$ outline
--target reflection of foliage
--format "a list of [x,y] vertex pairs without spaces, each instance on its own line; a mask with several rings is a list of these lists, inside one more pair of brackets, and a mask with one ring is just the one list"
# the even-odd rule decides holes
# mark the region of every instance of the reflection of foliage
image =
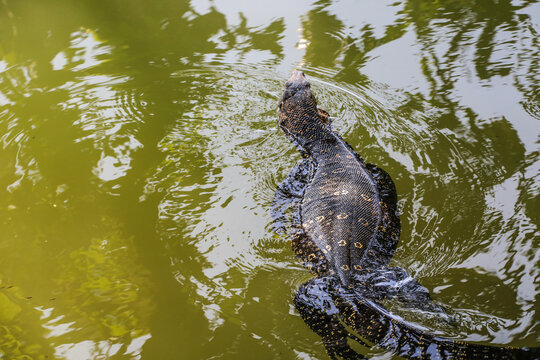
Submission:
[[[473,60],[477,76],[483,80],[497,75],[504,76],[512,74],[517,77],[517,88],[534,87],[526,90],[528,97],[538,93],[537,81],[520,81],[520,77],[532,79],[537,72],[540,56],[538,37],[529,16],[519,12],[537,1],[529,0],[515,5],[510,0],[498,1],[494,0],[482,1],[456,1],[452,0],[433,2],[418,0],[407,0],[394,23],[387,25],[384,34],[378,38],[374,36],[372,26],[368,24],[359,29],[359,34],[352,34],[345,24],[327,9],[333,2],[326,0],[321,0],[308,12],[303,23],[304,35],[311,45],[306,49],[305,61],[312,66],[332,66],[340,69],[338,76],[342,81],[354,83],[364,79],[358,70],[367,63],[369,52],[403,36],[410,29],[414,31],[422,47],[421,62],[424,69],[426,78],[432,85],[432,95],[435,100],[449,91],[457,79],[455,71],[462,63],[469,49],[474,52]],[[503,59],[493,59],[502,48],[514,54],[526,51],[530,54],[525,58],[518,56],[510,56]],[[441,57],[434,49],[447,39],[448,49]],[[476,41],[470,41],[476,36]]]
[[307,63],[312,65],[332,68],[337,66],[340,70],[339,79],[351,83],[361,83],[367,79],[358,70],[370,60],[369,52],[376,48],[400,37],[405,34],[408,23],[400,19],[386,28],[384,35],[380,38],[375,37],[371,24],[363,25],[359,35],[351,33],[338,17],[332,14],[326,9],[333,2],[326,0],[318,1],[316,6],[307,13],[302,24],[304,30],[303,34],[309,44],[304,58]]
[[309,12],[302,24],[305,38],[309,41],[310,45],[306,50],[305,59],[311,63],[320,66],[330,67],[334,64],[340,52],[344,51],[344,44],[343,40],[337,37],[342,31],[344,26],[340,20],[335,16],[323,10],[330,2],[325,0],[323,7],[317,7]]
[[[30,248],[24,259],[29,262],[54,247],[46,266],[55,269],[40,290],[54,283],[61,290],[54,295],[52,315],[71,327],[51,337],[57,345],[91,342],[99,353],[99,340],[124,347],[116,354],[124,353],[131,340],[149,333],[153,336],[144,345],[145,358],[176,358],[181,352],[187,358],[199,358],[193,339],[204,344],[210,335],[199,307],[193,303],[194,285],[188,280],[181,289],[174,278],[164,248],[173,247],[186,263],[182,275],[201,277],[204,260],[192,242],[180,236],[160,242],[156,233],[157,211],[162,194],[153,191],[143,200],[139,199],[148,178],[168,162],[159,148],[176,122],[189,116],[194,103],[204,103],[214,81],[197,75],[180,79],[170,74],[199,65],[210,57],[231,53],[246,57],[251,51],[262,52],[271,62],[280,60],[283,51],[279,41],[284,28],[283,20],[277,19],[267,26],[252,28],[244,21],[238,26],[228,26],[224,15],[212,8],[206,14],[197,14],[186,1],[165,0],[155,4],[140,0],[126,2],[122,0],[104,2],[53,0],[45,6],[35,0],[29,4],[11,0],[2,0],[0,4],[0,32],[10,35],[0,37],[0,56],[10,69],[0,78],[0,130],[5,129],[8,141],[0,156],[7,165],[0,170],[0,184],[8,185],[23,178],[0,205],[17,204],[11,215],[31,230],[23,231],[11,222],[0,223],[11,233],[22,235],[18,246],[10,238],[6,240],[7,249]],[[118,147],[118,135],[134,137],[138,145],[129,154],[129,168],[122,176],[106,184],[91,176],[93,165],[107,147]],[[207,176],[217,171],[205,156],[208,139],[201,135],[200,141],[187,143],[179,161],[188,174],[182,174],[185,181],[204,182]],[[10,276],[24,278],[28,272],[12,270]],[[35,290],[35,282],[26,281],[25,291]],[[19,198],[24,194],[32,199],[23,207]],[[44,205],[28,194],[38,194],[46,200]],[[14,333],[15,338],[22,343],[24,336]],[[114,187],[114,198],[106,191]],[[64,60],[56,67],[53,59]],[[118,74],[126,81],[117,82]],[[37,242],[34,233],[42,234]],[[28,221],[29,214],[37,220]],[[58,324],[46,323],[53,328]]]
[[[431,87],[432,103],[437,106],[446,107],[453,112],[459,107],[452,98],[452,92],[463,71],[464,64],[471,60],[479,81],[485,81],[497,76],[511,76],[527,102],[538,93],[538,82],[531,78],[538,68],[538,58],[540,58],[540,49],[537,36],[532,26],[527,26],[530,22],[530,17],[519,12],[536,1],[526,1],[514,6],[509,0],[499,1],[490,0],[488,1],[448,1],[435,4],[421,1],[408,1],[404,11],[408,20],[414,27],[422,47],[422,55],[421,62],[424,74]],[[446,43],[448,47],[445,53],[440,53],[441,43]],[[474,53],[472,58],[468,58],[468,52]],[[524,84],[533,87],[528,89]]]
[[[536,1],[525,1],[516,6],[508,0],[500,1],[457,1],[427,2],[419,0],[407,0],[392,24],[387,25],[382,37],[375,37],[371,24],[364,25],[356,36],[330,9],[331,1],[321,0],[309,11],[303,24],[304,34],[311,44],[306,51],[305,59],[310,66],[330,66],[340,69],[336,76],[341,81],[355,83],[366,81],[366,77],[359,73],[369,58],[369,52],[403,36],[407,32],[414,32],[421,49],[419,59],[424,78],[429,87],[429,94],[409,93],[397,109],[400,115],[409,118],[412,112],[430,113],[429,125],[434,129],[451,129],[451,133],[439,134],[441,138],[437,143],[444,143],[451,139],[457,149],[428,154],[436,164],[433,168],[451,170],[452,166],[469,168],[472,173],[467,178],[472,181],[478,178],[476,171],[492,173],[491,177],[480,174],[487,181],[498,183],[513,173],[524,159],[525,149],[510,122],[503,118],[481,119],[471,106],[462,104],[456,84],[468,72],[467,63],[471,59],[479,83],[496,76],[512,76],[516,87],[523,95],[523,103],[527,111],[538,97],[538,82],[532,78],[537,71],[540,52],[538,37],[530,23],[530,17],[520,11]],[[501,59],[491,59],[500,52],[507,56]],[[432,131],[424,136],[433,137],[438,135]],[[462,156],[451,156],[457,150]]]
[[[487,0],[483,1],[446,0],[433,2],[410,0],[390,5],[402,8],[378,35],[371,23],[356,27],[358,22],[342,20],[334,14],[333,1],[320,0],[307,14],[303,22],[304,35],[310,43],[305,58],[307,68],[330,67],[329,71],[314,69],[320,73],[336,73],[334,77],[340,83],[364,85],[379,96],[379,84],[370,83],[362,73],[372,54],[388,57],[376,64],[399,67],[399,50],[404,44],[412,46],[405,69],[417,70],[408,88],[395,91],[399,94],[379,109],[384,125],[379,121],[368,125],[368,129],[389,154],[382,155],[381,164],[395,162],[390,159],[395,153],[397,170],[389,168],[397,184],[404,206],[402,220],[403,231],[401,251],[421,251],[432,259],[410,256],[411,266],[427,273],[426,261],[438,264],[429,286],[439,286],[446,270],[468,259],[477,266],[493,267],[484,253],[500,255],[498,266],[506,270],[498,270],[493,282],[499,285],[513,283],[513,291],[519,286],[530,286],[538,272],[532,264],[538,231],[538,167],[538,144],[533,137],[538,135],[537,129],[527,138],[528,127],[532,129],[540,113],[538,109],[540,42],[529,13],[538,7],[525,8],[538,1]],[[502,317],[517,319],[520,326],[531,326],[527,318],[537,318],[534,308],[534,294],[484,293],[485,297],[495,296],[499,305],[484,302],[484,308]],[[457,302],[449,301],[459,307],[467,307],[465,298],[478,291],[472,286],[451,286],[443,294]],[[351,138],[362,136],[364,119],[359,118]],[[524,337],[532,339],[537,331],[533,328]],[[502,325],[491,329],[492,333],[504,332]],[[400,38],[400,42],[392,48],[391,42]],[[399,172],[405,166],[409,169],[405,175]],[[410,75],[402,72],[399,81]],[[521,119],[526,111],[531,118]],[[497,102],[508,104],[505,109]],[[525,111],[516,106],[519,101]],[[519,269],[520,275],[509,269]],[[515,98],[504,98],[511,93]],[[482,271],[475,269],[472,274]]]
[[0,325],[0,358],[2,358],[13,360],[28,360],[32,359],[37,360],[42,360],[50,358],[46,353],[51,353],[50,348],[45,351],[43,344],[24,341],[23,339],[27,340],[26,331],[24,328],[26,324],[22,325],[14,325],[8,326],[4,325]]
[[[510,63],[500,64],[491,63],[491,57],[494,53],[497,46],[503,43],[519,45],[519,40],[526,39],[526,35],[508,37],[502,42],[496,40],[498,33],[512,32],[516,35],[524,29],[523,24],[528,21],[528,16],[518,12],[536,1],[525,1],[518,5],[514,5],[512,1],[508,0],[499,1],[495,0],[481,1],[448,1],[433,3],[414,0],[416,1],[408,1],[404,11],[413,23],[421,41],[427,45],[433,46],[437,43],[438,31],[445,28],[452,30],[451,34],[455,34],[450,41],[451,46],[446,57],[451,63],[457,60],[460,48],[470,45],[470,36],[473,31],[479,30],[480,34],[475,45],[475,55],[474,62],[479,78],[486,79],[496,75],[507,75],[514,70]],[[441,20],[438,26],[431,26]]]
[[[192,303],[193,285],[188,281],[181,290],[171,273],[168,260],[164,255],[163,247],[181,247],[182,258],[188,262],[183,275],[201,274],[203,259],[194,245],[180,236],[160,242],[156,233],[157,211],[161,194],[154,193],[139,201],[146,179],[168,161],[159,150],[159,145],[178,119],[188,117],[194,103],[203,103],[211,88],[212,80],[197,76],[175,77],[170,74],[201,64],[207,56],[238,52],[243,56],[253,50],[264,51],[274,61],[283,56],[279,40],[284,28],[283,21],[279,19],[264,27],[250,29],[245,22],[235,27],[227,25],[224,15],[213,9],[204,14],[196,14],[185,1],[162,1],[158,4],[132,0],[127,7],[122,0],[104,2],[82,1],[75,6],[70,1],[54,0],[46,5],[59,11],[47,11],[52,17],[38,16],[42,5],[28,6],[16,1],[3,0],[0,7],[0,26],[9,36],[0,38],[0,54],[12,67],[32,76],[0,81],[0,94],[8,100],[0,110],[11,116],[0,120],[1,127],[12,130],[11,138],[18,136],[0,156],[9,166],[0,172],[1,182],[11,183],[22,175],[13,173],[20,170],[27,180],[30,172],[36,175],[14,190],[10,200],[18,204],[17,195],[34,191],[53,199],[55,189],[68,189],[62,194],[61,214],[79,214],[64,221],[56,215],[47,220],[51,225],[33,223],[35,229],[51,244],[64,251],[59,257],[61,265],[51,281],[62,289],[56,296],[53,314],[73,323],[76,329],[55,337],[56,344],[78,343],[83,339],[96,342],[105,338],[126,347],[130,340],[145,333],[153,334],[143,350],[148,357],[160,358],[164,353],[177,354],[182,351],[188,357],[198,350],[190,346],[191,339],[202,341],[209,336],[199,308]],[[108,146],[117,146],[118,137],[106,133],[113,128],[119,129],[117,135],[134,137],[138,146],[128,153],[130,167],[121,177],[103,186],[115,189],[116,197],[110,198],[98,180],[91,178],[91,166]],[[196,145],[190,143],[180,161],[188,172],[184,177],[186,181],[200,181],[215,170],[203,155],[208,140],[203,135]],[[25,221],[30,213],[42,218],[44,211],[33,202],[28,204],[28,212],[12,211]],[[99,214],[111,212],[112,205],[114,215],[108,215],[122,231],[108,233],[108,222],[99,221]],[[99,93],[94,78],[105,80],[100,89],[111,95],[91,98]],[[84,56],[97,54],[90,66],[81,66]],[[50,61],[58,56],[66,63],[56,68]],[[23,149],[20,163],[13,161],[19,148]],[[32,254],[39,253],[40,245],[31,243]],[[149,303],[149,288],[156,291],[151,298],[156,310]],[[24,26],[29,19],[34,19],[37,26]],[[126,82],[113,82],[119,73]],[[97,47],[80,47],[92,41]],[[147,279],[153,275],[152,288]],[[147,274],[142,265],[153,271]]]
[[[525,162],[523,172],[526,176],[521,179],[520,189],[521,187],[520,196],[521,202],[525,204],[525,210],[528,216],[532,219],[535,224],[540,224],[540,173],[537,165],[540,161],[540,152],[536,150],[536,152],[529,154]],[[539,245],[537,241],[536,248]]]
[[21,312],[21,307],[9,299],[4,293],[0,292],[0,323],[5,323],[11,321],[17,314]]
[[[0,325],[0,357],[5,356],[11,359],[24,359],[24,355],[30,353],[21,348],[23,347],[19,339],[22,337],[20,333],[21,329],[13,326],[9,327],[5,325]],[[4,293],[0,292],[0,324],[5,324],[9,322],[21,312],[21,307],[14,302],[8,297]],[[18,333],[15,335],[13,334],[13,330]]]
[[42,360],[51,358],[45,353],[50,353],[50,351],[45,351],[41,344],[36,343],[30,344],[20,341],[25,338],[23,327],[19,326],[10,326],[0,325],[0,358],[2,358],[13,360]]
[[[76,318],[76,324],[87,332],[94,332],[92,338],[98,338],[106,333],[110,337],[117,337],[126,336],[131,339],[147,333],[147,319],[152,310],[149,297],[143,290],[148,287],[148,273],[138,264],[132,241],[122,239],[120,234],[112,232],[106,240],[94,239],[87,248],[74,251],[69,255],[70,261],[62,265],[61,278],[57,280],[60,290],[58,300],[67,304],[71,309],[71,314],[67,315],[67,319]],[[62,294],[70,294],[64,298]]]
[[[48,341],[43,336],[45,331],[41,326],[41,322],[39,318],[40,313],[28,305],[29,298],[22,295],[20,290],[17,286],[9,285],[2,285],[0,288],[0,359],[28,360],[29,359],[42,360],[50,357],[53,352]],[[0,274],[0,285],[3,283]]]
[[233,49],[245,55],[254,50],[268,50],[274,57],[276,61],[283,57],[283,50],[278,41],[281,37],[285,27],[283,19],[275,20],[266,27],[262,29],[247,27],[247,18],[242,14],[240,14],[241,21],[238,26],[225,29],[225,33],[218,38],[225,43],[225,49]]
[[20,334],[14,335],[11,329],[4,325],[0,325],[0,357],[4,356],[10,359],[27,359],[31,358],[27,356],[28,352],[24,351],[21,343],[18,339],[20,338]]

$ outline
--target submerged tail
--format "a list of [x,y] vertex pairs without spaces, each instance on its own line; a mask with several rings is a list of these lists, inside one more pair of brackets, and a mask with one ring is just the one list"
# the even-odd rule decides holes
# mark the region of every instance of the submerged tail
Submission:
[[[334,277],[319,277],[311,280],[302,285],[295,297],[295,306],[308,326],[322,338],[329,355],[333,358],[339,356],[344,359],[363,359],[364,357],[352,349],[348,344],[347,339],[352,339],[363,345],[376,345],[397,355],[409,359],[449,360],[492,359],[540,360],[540,348],[521,348],[485,345],[442,338],[434,335],[398,320],[383,307],[346,289]],[[358,339],[347,330],[346,326],[352,328],[363,340]]]

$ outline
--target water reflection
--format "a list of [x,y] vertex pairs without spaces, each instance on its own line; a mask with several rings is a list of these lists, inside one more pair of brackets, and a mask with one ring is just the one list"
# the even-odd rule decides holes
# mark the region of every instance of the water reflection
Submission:
[[74,2],[57,0],[45,4],[3,0],[0,4],[0,172],[1,251],[0,270],[0,349],[13,358],[22,354],[64,357],[171,358],[250,357],[254,352],[268,358],[323,357],[322,348],[312,346],[316,338],[293,313],[287,298],[308,275],[293,262],[288,243],[271,232],[267,215],[275,185],[297,160],[295,151],[275,128],[275,106],[288,71],[300,63],[311,78],[322,107],[335,116],[336,127],[368,160],[390,171],[399,188],[405,233],[396,259],[435,291],[437,298],[463,313],[461,327],[442,331],[463,338],[529,345],[535,342],[535,253],[539,219],[538,136],[534,121],[538,119],[538,39],[530,8],[537,2],[462,3],[387,2],[369,6],[343,2],[275,2],[263,12],[251,5],[219,1],[163,2]]
[[[538,46],[534,30],[515,25],[523,22],[530,23],[530,17],[521,11],[535,2],[512,5],[508,2],[497,5],[498,16],[491,16],[491,8],[473,4],[454,8],[451,3],[431,5],[410,1],[401,4],[402,10],[382,36],[373,36],[373,26],[356,27],[361,35],[351,43],[339,30],[331,40],[330,34],[309,32],[310,21],[304,23],[313,50],[332,43],[332,63],[324,63],[306,52],[310,65],[331,66],[340,70],[331,75],[342,82],[360,84],[368,88],[367,98],[377,98],[381,91],[362,75],[367,53],[384,54],[382,49],[400,37],[409,37],[407,41],[420,51],[421,71],[413,81],[405,81],[407,92],[394,94],[398,99],[390,100],[391,90],[383,90],[383,103],[374,122],[363,119],[363,123],[346,124],[347,135],[369,160],[382,164],[389,162],[388,155],[375,153],[369,146],[374,142],[401,164],[390,164],[390,173],[399,175],[404,165],[412,181],[397,177],[405,217],[404,234],[401,251],[406,255],[410,248],[422,253],[422,259],[401,259],[427,283],[438,284],[440,276],[458,269],[462,272],[471,269],[485,275],[474,280],[484,288],[490,288],[493,274],[499,284],[511,282],[519,292],[502,296],[510,304],[520,303],[523,307],[507,311],[505,320],[497,321],[495,305],[491,314],[481,314],[475,310],[477,297],[469,302],[456,285],[438,292],[463,313],[461,336],[505,342],[535,324],[530,315],[536,298],[528,289],[534,289],[534,279],[539,276],[529,256],[539,229],[536,223],[521,210],[523,204],[518,195],[522,170],[527,153],[537,148],[538,132],[531,133],[532,121],[519,106],[507,107],[510,102],[529,101],[531,94],[514,85],[533,72]],[[336,22],[335,10],[329,2],[319,2],[320,7],[313,9],[309,16],[332,24],[333,29],[348,29],[346,16],[343,23]],[[488,338],[473,334],[469,329],[485,322],[493,324],[479,332],[491,334]],[[305,66],[326,80],[328,70]],[[509,54],[527,54],[523,64]],[[400,73],[390,72],[399,79],[412,73],[407,71]],[[508,99],[499,105],[487,100],[492,98]],[[379,61],[375,59],[367,64],[368,72]],[[472,75],[468,66],[470,58],[475,65]],[[370,133],[376,140],[366,139],[365,131]],[[509,268],[519,269],[520,274],[508,272]],[[338,117],[349,118],[350,114],[338,113]],[[501,82],[498,78],[507,76],[509,80]],[[426,82],[427,86],[418,86],[416,82]],[[355,92],[366,92],[362,87]]]
[[[58,297],[51,315],[54,322],[43,321],[55,343],[65,344],[56,348],[57,355],[67,357],[123,354],[127,357],[138,355],[146,339],[145,352],[161,357],[182,352],[189,356],[189,334],[199,342],[204,336],[206,324],[200,322],[199,306],[190,305],[197,281],[174,279],[161,249],[168,248],[176,255],[176,238],[169,244],[165,235],[161,240],[155,233],[158,203],[164,209],[167,203],[152,194],[163,189],[155,189],[144,179],[162,166],[160,144],[166,144],[170,125],[192,113],[193,104],[201,103],[209,91],[208,81],[195,72],[183,79],[170,75],[194,61],[190,57],[199,58],[213,50],[214,42],[207,40],[225,26],[218,12],[212,11],[202,16],[186,12],[188,7],[182,6],[186,15],[161,24],[163,40],[157,49],[158,42],[144,44],[155,49],[146,56],[139,50],[141,46],[132,31],[139,28],[138,22],[124,28],[124,37],[113,37],[117,32],[100,22],[99,30],[69,31],[69,41],[56,48],[54,58],[45,62],[27,61],[28,65],[2,74],[10,77],[14,74],[21,78],[8,82],[16,85],[17,93],[3,87],[2,95],[10,117],[1,123],[8,129],[3,138],[7,148],[15,141],[16,161],[14,165],[19,180],[9,188],[15,197],[38,185],[42,193],[52,193],[44,206],[66,215],[69,229],[32,227],[42,232],[48,247],[62,248],[62,253],[56,259],[63,269],[49,288],[71,295],[68,299]],[[190,250],[195,256],[178,272],[189,279],[190,271],[202,280],[200,268],[203,264],[193,241],[186,241],[180,250],[187,261]],[[135,247],[147,256],[139,262],[153,269],[143,280],[136,280],[138,270],[129,267],[131,256],[117,258],[123,251]],[[184,166],[198,155],[188,151],[209,146],[205,134],[200,134],[201,142],[189,142],[189,137],[198,130],[194,126],[181,134],[171,133],[169,140],[181,135],[187,143]],[[253,34],[251,42],[261,50],[280,26],[276,23]],[[72,229],[72,211],[101,215],[82,217],[92,230]],[[212,157],[191,168],[181,168],[189,176],[196,176],[197,165],[201,167],[201,174],[212,171]],[[251,34],[245,25],[227,33],[229,44],[236,45],[235,38]],[[182,44],[172,35],[167,46],[162,43],[167,33],[187,32],[191,34]],[[146,73],[130,73],[129,68],[145,62]],[[182,59],[167,58],[175,47],[181,49]],[[112,229],[118,229],[112,234],[106,230],[103,238],[95,237],[96,229]],[[144,292],[151,288],[156,295],[139,297],[132,289]],[[60,82],[52,86],[43,80],[52,77],[52,71]],[[128,352],[134,339],[144,339],[138,348]],[[25,101],[18,100],[20,89],[26,88]],[[203,204],[204,195],[199,193],[192,201]],[[121,243],[129,243],[107,250],[109,242]],[[126,69],[123,75],[108,74],[114,69]],[[177,341],[178,333],[186,335],[186,343]],[[162,17],[170,14],[171,7],[160,10]],[[100,220],[102,216],[110,218],[116,226]],[[37,251],[43,251],[44,244],[33,244]],[[175,175],[174,171],[163,174],[164,180]],[[272,41],[270,52],[280,52]],[[27,112],[26,107],[39,112],[37,116]],[[23,204],[12,198],[17,210]],[[24,213],[15,211],[15,215],[24,220]],[[52,213],[48,221],[59,222]],[[142,11],[142,4],[129,11]],[[57,319],[57,312],[63,313],[61,323]],[[153,322],[147,319],[147,313],[153,313]],[[67,246],[66,240],[79,240]],[[71,341],[90,338],[97,341]],[[118,200],[108,198],[108,194],[116,196]],[[26,205],[31,209],[36,207],[30,202]],[[96,28],[90,22],[86,29]],[[96,8],[98,15],[107,14]],[[7,222],[3,226],[15,230]],[[23,35],[14,30],[13,36]],[[28,127],[28,119],[35,125]],[[184,322],[191,317],[198,320]],[[152,338],[145,336],[151,330]],[[22,235],[20,227],[15,233]],[[150,286],[150,278],[156,285]]]

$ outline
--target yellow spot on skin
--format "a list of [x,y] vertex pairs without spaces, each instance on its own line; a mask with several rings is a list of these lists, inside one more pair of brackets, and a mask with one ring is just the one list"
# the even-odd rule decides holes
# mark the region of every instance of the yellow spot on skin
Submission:
[[330,245],[326,245],[326,249],[329,251],[333,250],[332,249],[332,246]]
[[318,216],[317,218],[316,216],[316,221],[319,222],[320,222],[324,220],[324,216]]
[[347,244],[348,243],[344,240],[340,240],[338,243],[339,246],[346,246]]
[[362,268],[362,266],[360,265],[354,265],[354,269],[358,271],[360,271]]
[[363,218],[361,218],[357,221],[364,226],[368,226],[369,224],[369,222]]
[[317,256],[313,253],[311,253],[310,255],[309,253],[308,260],[312,261],[310,260],[312,260]]
[[336,191],[332,194],[336,196],[343,195],[347,195],[349,192],[346,190],[342,190],[340,191]]
[[366,201],[371,202],[372,200],[372,198],[364,194],[361,194],[361,197]]
[[350,269],[348,265],[342,265],[340,268],[345,271],[349,271]]
[[354,246],[358,248],[362,248],[363,246],[361,243],[357,242],[356,243],[355,241]]
[[330,216],[334,214],[334,211],[330,210],[328,213],[329,217]]
[[345,213],[340,213],[342,214],[338,214],[337,217],[339,219],[344,219],[348,218],[349,215]]

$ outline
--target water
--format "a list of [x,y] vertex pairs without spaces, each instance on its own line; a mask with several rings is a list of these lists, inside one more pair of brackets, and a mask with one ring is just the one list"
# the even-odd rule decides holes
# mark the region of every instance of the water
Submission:
[[[286,238],[273,232],[269,212],[275,188],[300,157],[276,125],[277,102],[290,71],[301,68],[311,80],[320,105],[334,117],[334,127],[367,160],[389,171],[399,191],[402,237],[393,263],[405,268],[432,292],[434,299],[452,309],[458,321],[454,326],[431,316],[389,305],[399,315],[440,335],[473,341],[520,346],[540,345],[539,316],[536,305],[539,284],[540,144],[540,3],[536,1],[433,2],[279,1],[260,3],[237,0],[195,1],[0,1],[0,312],[0,359],[326,359],[320,339],[308,329],[292,307],[292,294],[310,275],[295,261]],[[365,354],[385,357],[383,350],[371,349]]]

